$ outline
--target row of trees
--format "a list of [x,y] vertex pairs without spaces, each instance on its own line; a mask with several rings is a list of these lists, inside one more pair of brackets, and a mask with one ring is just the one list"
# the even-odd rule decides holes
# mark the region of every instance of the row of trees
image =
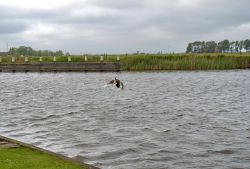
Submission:
[[212,41],[200,41],[190,42],[187,47],[186,49],[186,53],[238,53],[243,51],[250,52],[250,39],[245,39],[247,40],[238,41],[234,41],[224,40],[217,43],[218,42]]
[[[62,56],[65,54],[61,51],[63,50],[54,51],[44,50],[35,50],[30,47],[22,46],[21,46],[17,48],[13,47],[9,49],[9,55],[16,56],[20,55],[29,56]],[[66,53],[66,55],[71,55],[68,53]]]

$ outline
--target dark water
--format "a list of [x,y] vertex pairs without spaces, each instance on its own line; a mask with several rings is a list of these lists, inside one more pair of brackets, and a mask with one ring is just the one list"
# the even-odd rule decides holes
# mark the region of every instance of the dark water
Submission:
[[[128,169],[139,168],[231,168],[250,168],[250,70],[238,70],[236,71],[179,72],[119,73],[32,73],[0,73],[0,135],[11,137],[25,142],[75,158],[102,168],[124,168]],[[111,87],[103,87],[107,82],[116,76],[123,80],[126,86],[124,91]]]

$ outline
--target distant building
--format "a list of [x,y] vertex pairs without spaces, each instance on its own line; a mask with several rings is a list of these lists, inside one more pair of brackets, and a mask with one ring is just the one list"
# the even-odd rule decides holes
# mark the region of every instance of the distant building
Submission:
[[0,52],[0,56],[7,56],[8,54],[8,52]]

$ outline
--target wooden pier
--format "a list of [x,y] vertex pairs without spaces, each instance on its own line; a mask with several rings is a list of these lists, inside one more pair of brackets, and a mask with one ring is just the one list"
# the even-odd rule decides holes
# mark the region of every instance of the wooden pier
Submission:
[[99,72],[106,71],[120,71],[121,69],[121,63],[119,62],[51,62],[45,63],[47,62],[43,62],[39,63],[25,63],[19,64],[15,63],[9,64],[0,63],[0,72],[76,72],[101,71]]

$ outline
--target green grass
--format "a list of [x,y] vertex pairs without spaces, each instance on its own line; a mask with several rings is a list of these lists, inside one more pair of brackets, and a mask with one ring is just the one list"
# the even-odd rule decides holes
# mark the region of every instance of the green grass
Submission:
[[[71,56],[71,62],[85,62],[85,57],[84,56],[74,55],[75,56]],[[100,62],[100,56],[94,55],[92,55],[87,57],[87,61],[86,62]],[[34,56],[32,56],[28,58],[28,63],[39,63],[40,61],[40,57]],[[112,62],[116,61],[116,56],[112,55],[108,55],[110,56],[105,56],[103,57],[104,61],[108,62]],[[56,58],[56,62],[68,62],[68,57],[66,56],[57,56]],[[25,57],[24,57],[19,56],[14,58],[16,59],[15,63],[20,64],[25,63]],[[8,57],[4,56],[6,57],[2,57],[2,62],[0,63],[9,63],[9,65],[12,61],[12,58],[10,56]],[[53,57],[49,56],[45,57],[42,57],[42,62],[53,62]]]
[[[122,64],[122,70],[133,71],[158,70],[200,70],[223,69],[241,69],[248,68],[250,64],[250,53],[245,53],[241,54],[237,53],[228,54],[230,53],[225,54],[217,53],[211,54],[206,54],[138,54],[120,55],[120,61]],[[108,55],[104,57],[104,62],[116,62],[116,55]],[[76,55],[71,57],[72,62],[85,62],[83,56]],[[94,55],[90,55],[87,62],[100,62],[100,56]],[[68,62],[68,57],[64,56],[57,57],[57,62]],[[29,57],[29,63],[39,63],[39,57]],[[11,57],[2,57],[2,63],[11,63]],[[43,57],[43,62],[53,62],[53,57]],[[16,57],[16,63],[24,63],[24,57]]]
[[23,147],[18,147],[20,148],[0,148],[0,168],[3,169],[81,169],[85,168],[77,164],[75,164],[69,161],[63,160],[54,156],[50,155]]
[[246,54],[242,55],[238,54],[172,54],[152,55],[136,55],[122,56],[121,59],[123,70],[133,70],[137,71],[152,70],[201,70],[222,69],[243,69],[249,67],[250,61],[250,54]]

